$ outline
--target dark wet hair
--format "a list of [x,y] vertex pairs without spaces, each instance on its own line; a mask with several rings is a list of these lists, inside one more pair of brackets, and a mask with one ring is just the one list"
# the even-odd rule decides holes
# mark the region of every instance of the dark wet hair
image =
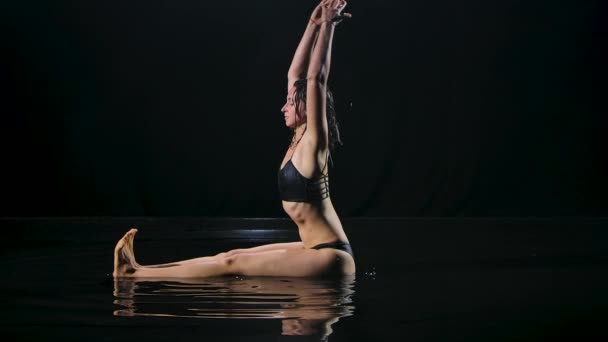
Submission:
[[[328,133],[329,147],[330,151],[334,150],[335,145],[343,145],[340,135],[334,104],[334,100],[332,92],[327,88],[326,95],[326,112],[328,127]],[[307,79],[300,79],[294,82],[295,90],[293,98],[297,114],[299,114],[300,104],[306,104],[307,84]]]

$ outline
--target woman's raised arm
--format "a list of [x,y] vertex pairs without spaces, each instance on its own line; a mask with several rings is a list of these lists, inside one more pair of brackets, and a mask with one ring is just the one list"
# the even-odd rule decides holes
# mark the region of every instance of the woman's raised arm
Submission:
[[292,85],[293,86],[294,82],[299,79],[303,79],[307,73],[310,59],[310,55],[316,40],[318,31],[318,27],[315,23],[321,14],[321,4],[318,4],[311,14],[311,18],[308,22],[306,28],[298,46],[288,72],[288,91]]
[[331,60],[331,50],[335,25],[340,20],[345,17],[351,17],[351,15],[346,13],[341,17],[341,12],[346,5],[346,1],[342,0],[325,0],[321,2],[321,14],[319,19],[314,20],[319,27],[318,35],[310,58],[311,58],[307,73],[307,131],[310,131],[313,139],[324,137],[327,139],[327,123],[325,110],[326,102],[327,81],[329,75]]

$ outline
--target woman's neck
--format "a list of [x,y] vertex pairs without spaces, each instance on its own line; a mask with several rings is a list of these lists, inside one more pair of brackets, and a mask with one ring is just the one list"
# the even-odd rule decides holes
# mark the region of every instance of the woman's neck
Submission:
[[292,146],[296,145],[301,139],[306,129],[306,125],[305,124],[301,124],[294,129],[294,132],[292,140]]

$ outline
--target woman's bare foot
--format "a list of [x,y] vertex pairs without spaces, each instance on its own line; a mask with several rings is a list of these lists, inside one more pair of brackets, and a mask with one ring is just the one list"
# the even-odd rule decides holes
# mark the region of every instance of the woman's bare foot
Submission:
[[119,240],[115,248],[114,255],[114,266],[113,277],[128,277],[133,276],[136,271],[140,266],[135,259],[133,245],[134,237],[138,229],[132,228]]

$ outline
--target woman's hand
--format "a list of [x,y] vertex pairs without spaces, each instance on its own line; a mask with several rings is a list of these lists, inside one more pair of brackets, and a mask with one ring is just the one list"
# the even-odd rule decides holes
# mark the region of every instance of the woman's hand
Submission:
[[323,1],[316,6],[311,15],[311,21],[314,23],[320,20],[321,20],[322,9],[323,5]]
[[332,22],[339,23],[344,19],[353,17],[350,13],[341,13],[347,4],[345,0],[322,0],[320,4],[316,7],[311,16],[311,21],[316,24],[320,24],[323,22]]

